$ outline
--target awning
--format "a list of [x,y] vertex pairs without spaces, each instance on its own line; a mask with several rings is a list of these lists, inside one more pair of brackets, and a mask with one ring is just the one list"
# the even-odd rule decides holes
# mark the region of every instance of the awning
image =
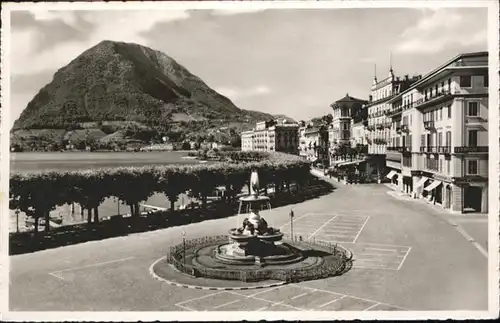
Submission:
[[389,179],[392,179],[397,173],[396,171],[392,170],[385,176]]
[[423,185],[424,185],[425,181],[429,180],[428,179],[427,177],[422,177],[416,184],[414,187],[413,191],[415,192],[417,189]]
[[440,185],[443,182],[435,180],[437,181],[433,181],[431,184],[424,188],[424,190],[429,191],[433,190],[434,189]]

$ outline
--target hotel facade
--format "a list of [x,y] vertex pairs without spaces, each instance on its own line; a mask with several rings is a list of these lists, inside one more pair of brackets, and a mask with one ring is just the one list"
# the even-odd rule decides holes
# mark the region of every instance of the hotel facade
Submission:
[[299,128],[298,124],[285,122],[287,120],[280,120],[276,121],[264,121],[256,123],[256,126],[253,130],[242,132],[241,137],[241,147],[242,151],[248,151],[252,150],[257,151],[272,151],[283,152],[293,154],[299,154]]
[[328,145],[330,153],[330,165],[334,165],[339,156],[335,156],[334,152],[336,148],[343,145],[350,146],[352,145],[353,137],[353,131],[352,127],[354,118],[360,114],[364,106],[368,101],[352,97],[352,96],[347,95],[331,104],[332,112],[332,122],[328,130]]
[[439,205],[448,210],[459,213],[471,212],[488,213],[488,52],[478,52],[459,55],[429,73],[406,89],[389,100],[391,107],[387,114],[391,119],[393,130],[386,153],[387,166],[390,170],[387,176],[401,191],[416,198],[425,198],[431,203]]

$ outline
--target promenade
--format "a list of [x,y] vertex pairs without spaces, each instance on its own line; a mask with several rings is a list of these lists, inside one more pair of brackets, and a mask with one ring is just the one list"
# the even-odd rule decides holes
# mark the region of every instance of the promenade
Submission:
[[280,227],[285,234],[290,232],[289,212],[293,208],[295,215],[293,229],[295,235],[300,235],[305,239],[318,239],[340,244],[353,251],[355,260],[351,270],[339,277],[255,290],[210,290],[179,287],[154,279],[149,270],[151,264],[165,255],[171,245],[181,242],[184,230],[188,239],[211,235],[225,234],[229,228],[242,225],[243,216],[212,220],[150,232],[86,243],[11,257],[10,309],[14,311],[198,311],[202,310],[229,311],[373,310],[487,310],[487,258],[453,226],[434,210],[426,205],[399,200],[388,194],[389,188],[379,184],[348,185],[336,184],[337,189],[330,194],[295,205],[290,205],[262,212],[270,226]]

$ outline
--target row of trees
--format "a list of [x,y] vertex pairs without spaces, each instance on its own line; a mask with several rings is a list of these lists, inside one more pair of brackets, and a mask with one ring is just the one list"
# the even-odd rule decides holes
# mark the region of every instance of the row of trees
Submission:
[[365,145],[357,145],[353,148],[352,146],[347,144],[343,144],[338,146],[333,149],[332,155],[337,158],[346,160],[349,159],[352,161],[354,159],[367,154],[367,146]]
[[[40,218],[45,218],[45,224],[49,223],[51,210],[66,204],[79,203],[87,212],[88,223],[99,221],[98,207],[106,198],[115,197],[126,203],[130,208],[132,217],[139,217],[139,203],[145,201],[155,193],[164,193],[170,202],[172,211],[181,193],[189,192],[191,196],[201,200],[201,207],[206,209],[207,199],[216,187],[224,186],[226,190],[226,197],[234,198],[248,182],[251,170],[255,169],[259,172],[260,180],[263,186],[273,182],[278,190],[286,184],[288,186],[293,181],[300,185],[309,177],[309,164],[295,156],[278,153],[273,153],[259,161],[236,163],[227,163],[184,165],[171,165],[143,167],[130,167],[111,169],[100,169],[84,171],[58,172],[50,172],[31,174],[12,174],[10,180],[10,209],[21,211],[34,219],[36,233]],[[50,230],[50,225],[45,225],[45,231]]]

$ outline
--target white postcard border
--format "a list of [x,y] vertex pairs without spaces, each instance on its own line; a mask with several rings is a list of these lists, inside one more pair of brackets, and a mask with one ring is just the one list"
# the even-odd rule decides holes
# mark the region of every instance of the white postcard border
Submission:
[[[2,5],[2,29],[1,66],[2,76],[1,83],[2,95],[0,151],[0,214],[1,218],[0,263],[1,272],[0,281],[0,312],[4,321],[81,321],[85,320],[100,321],[125,321],[176,320],[180,321],[193,320],[214,321],[237,320],[290,320],[305,319],[309,320],[358,319],[399,319],[404,320],[427,319],[448,319],[493,318],[498,317],[499,305],[499,252],[499,170],[499,88],[499,13],[498,2],[493,0],[458,0],[442,1],[438,0],[416,1],[407,0],[393,1],[380,0],[374,1],[281,1],[269,2],[265,1],[243,2],[138,2],[46,3],[7,3]],[[9,264],[8,249],[9,223],[8,192],[9,162],[9,146],[10,112],[8,108],[10,101],[10,68],[8,59],[10,38],[10,11],[31,9],[35,8],[43,10],[104,10],[191,9],[230,9],[247,10],[295,8],[321,9],[327,8],[391,8],[389,7],[412,8],[435,7],[488,7],[488,39],[490,68],[489,119],[489,245],[489,311],[424,311],[390,312],[256,312],[243,316],[241,312],[8,312]]]

